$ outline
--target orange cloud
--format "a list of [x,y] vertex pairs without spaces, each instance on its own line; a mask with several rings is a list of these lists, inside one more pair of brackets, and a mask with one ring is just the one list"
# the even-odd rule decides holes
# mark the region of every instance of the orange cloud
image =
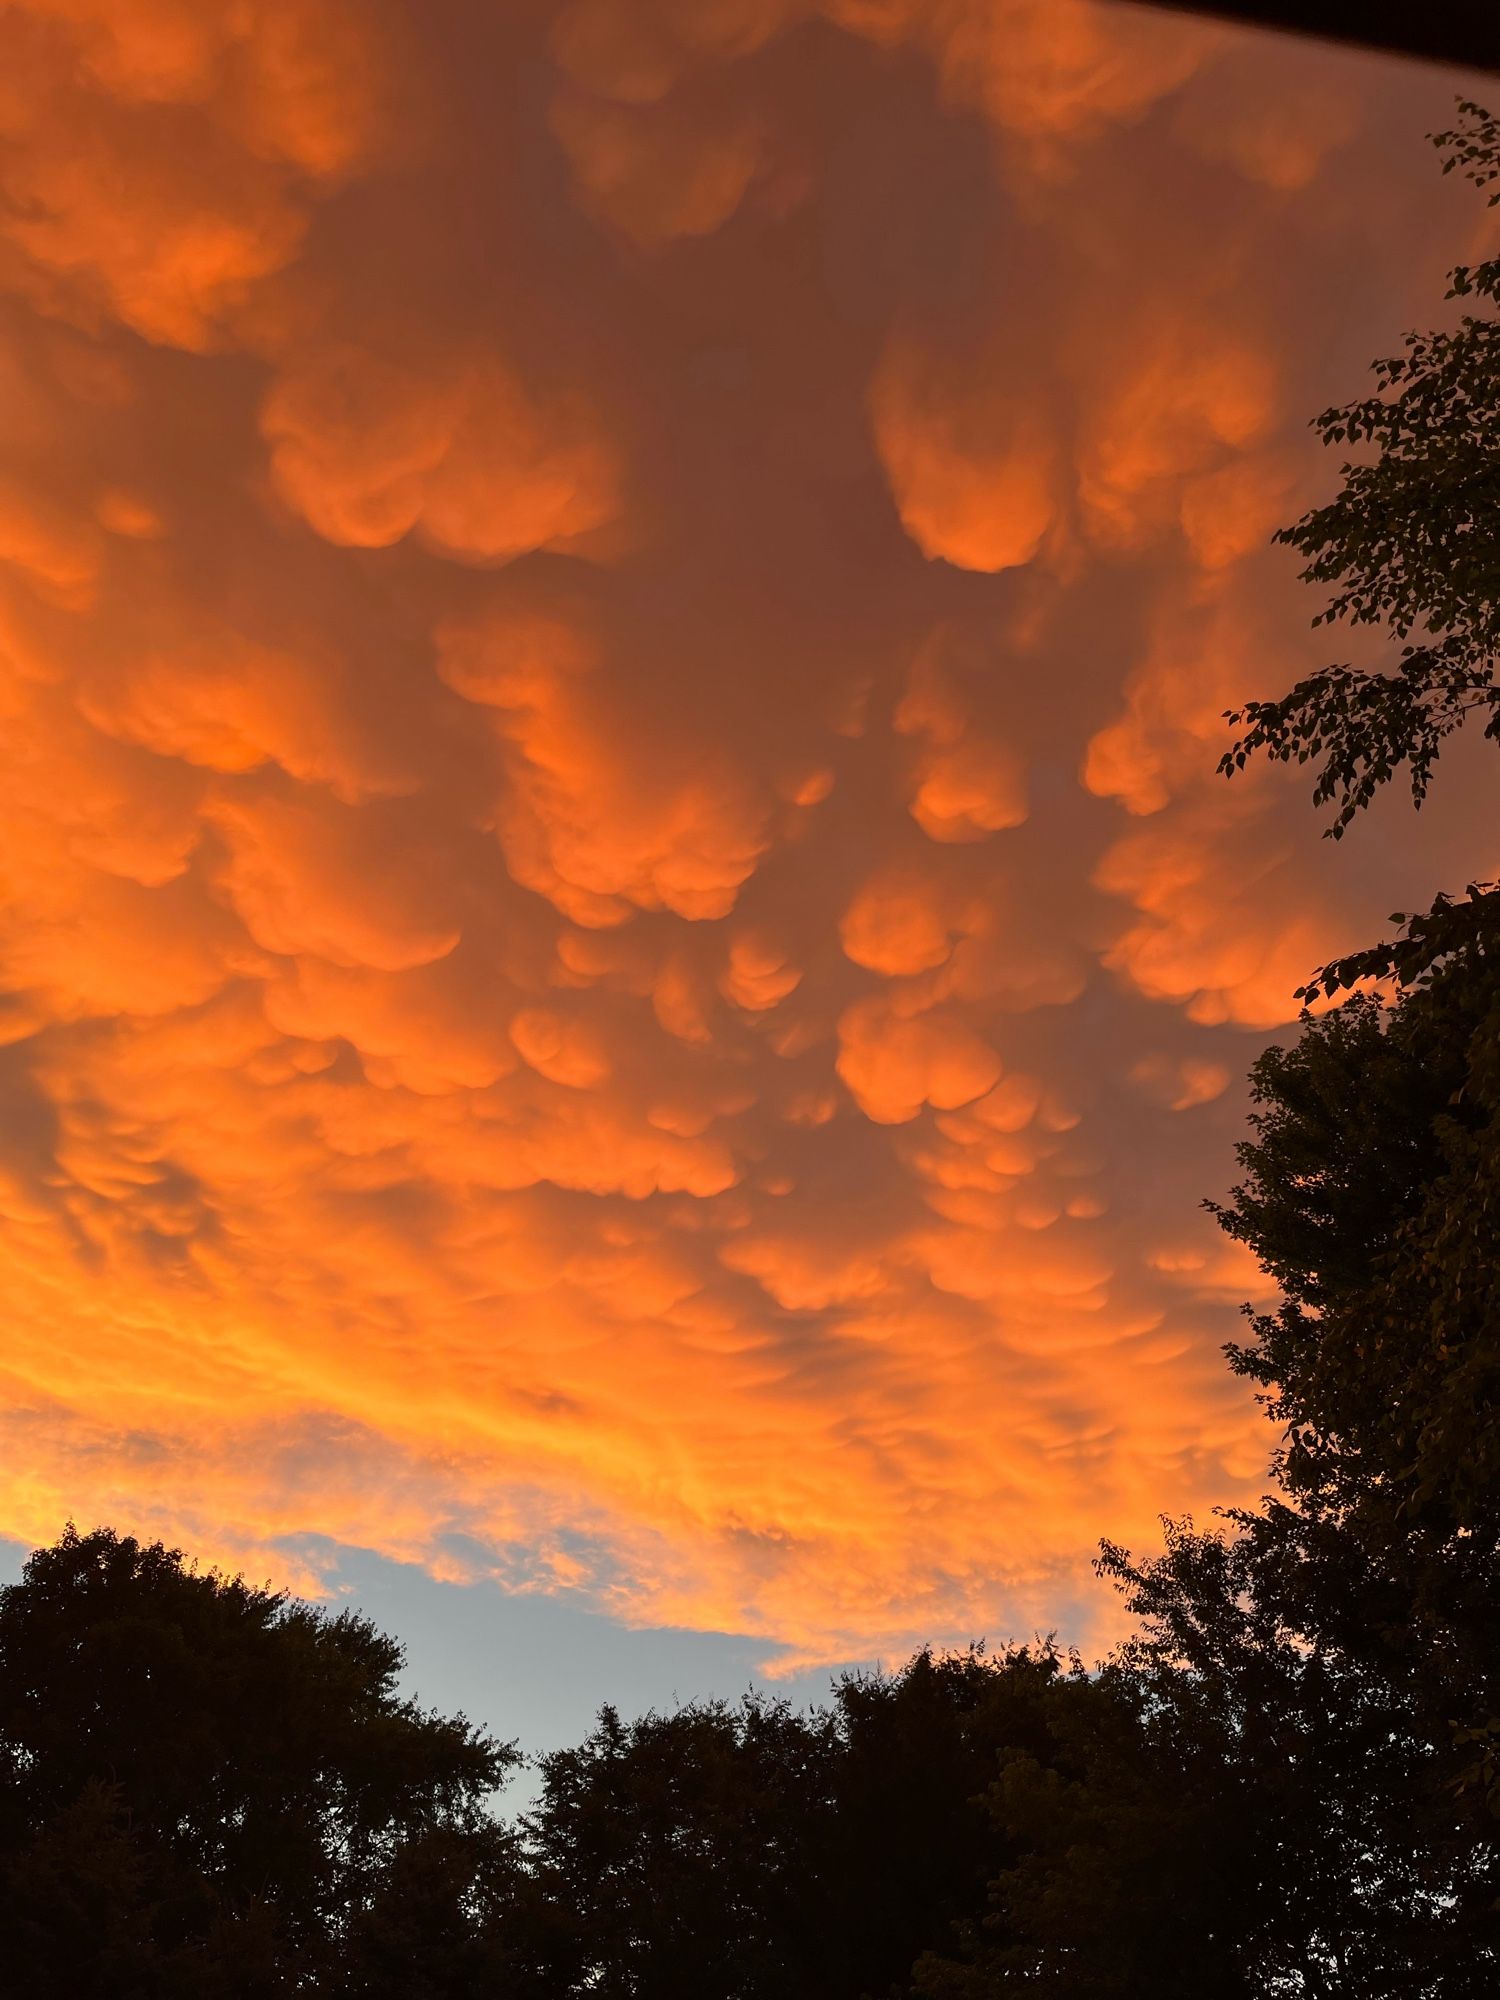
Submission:
[[343,0],[278,0],[249,9],[223,4],[190,7],[158,0],[123,11],[100,0],[25,0],[12,10],[5,84],[0,90],[0,128],[8,139],[8,237],[24,291],[43,306],[90,319],[102,309],[150,340],[199,350],[219,344],[225,321],[298,252],[318,185],[353,170],[377,142],[388,57],[377,20]]
[[581,92],[561,91],[553,103],[552,124],[577,178],[596,209],[641,245],[654,248],[677,238],[712,234],[735,213],[760,165],[760,140],[754,120],[742,114],[726,120],[711,105],[692,111],[649,109],[594,98]]
[[1024,822],[1028,812],[1024,763],[1011,745],[973,728],[965,702],[943,665],[940,649],[930,645],[914,664],[906,693],[893,715],[895,729],[925,742],[916,764],[910,807],[913,818],[931,838],[945,843],[970,842]]
[[944,560],[963,570],[991,573],[1025,565],[1038,554],[1057,514],[1056,437],[1028,397],[997,384],[973,397],[955,396],[947,367],[935,356],[926,356],[900,342],[890,352],[872,387],[872,419],[875,437],[903,526],[926,557]]
[[1131,902],[1136,916],[1104,958],[1149,998],[1183,1003],[1191,1020],[1208,1024],[1230,1021],[1252,1028],[1271,1028],[1295,1019],[1300,1007],[1293,993],[1309,977],[1336,922],[1334,911],[1290,890],[1294,851],[1283,843],[1257,854],[1254,863],[1235,872],[1204,836],[1202,811],[1122,838],[1102,858],[1095,877],[1100,887]]
[[[1179,792],[1197,792],[1233,738],[1224,714],[1253,680],[1261,647],[1270,643],[1263,606],[1252,597],[1250,587],[1231,581],[1166,605],[1124,687],[1123,712],[1090,737],[1081,764],[1081,781],[1096,796],[1115,799],[1134,817],[1159,813]],[[1255,785],[1260,774],[1251,770],[1240,789]]]
[[1177,128],[1181,136],[1207,159],[1231,165],[1240,173],[1282,195],[1296,194],[1311,184],[1330,157],[1348,144],[1360,128],[1357,101],[1341,87],[1343,66],[1336,51],[1312,46],[1301,52],[1303,59],[1290,69],[1283,61],[1280,42],[1268,36],[1261,45],[1244,48],[1237,64],[1212,74],[1178,107]]
[[1149,531],[1160,496],[1172,493],[1179,478],[1212,466],[1228,448],[1243,448],[1263,437],[1274,410],[1273,374],[1268,355],[1240,333],[1186,320],[1176,325],[1169,319],[1141,333],[1130,345],[1123,363],[1104,372],[1088,422],[1079,464],[1081,505],[1089,529],[1102,540],[1132,545]]
[[799,0],[567,0],[554,17],[550,41],[551,51],[567,74],[592,90],[622,102],[647,103],[662,99],[696,64],[718,63],[750,55],[802,10]]
[[493,352],[417,366],[387,360],[351,344],[287,369],[275,383],[261,415],[275,482],[286,499],[329,541],[361,547],[385,547],[417,528],[441,550],[475,560],[506,558],[582,535],[612,519],[618,504],[616,463],[583,414],[563,395],[539,400]]
[[[315,1589],[306,1537],[330,1537],[513,1589],[572,1591],[623,1618],[756,1633],[805,1662],[1054,1626],[1102,1642],[1112,1614],[1086,1569],[1093,1542],[1255,1491],[1268,1439],[1218,1349],[1260,1276],[1228,1254],[1195,1204],[1231,1174],[1243,1071],[1310,968],[1470,861],[1477,783],[1459,759],[1434,810],[1332,847],[1277,779],[1216,780],[1223,708],[1317,661],[1290,569],[1264,539],[1323,479],[1302,421],[1421,310],[1459,229],[1450,183],[1408,194],[1387,133],[1445,115],[1431,81],[1287,48],[1273,78],[1252,44],[1152,13],[1032,0],[553,0],[520,10],[365,0],[24,0],[0,86],[0,397],[0,1270],[11,1333],[0,1378],[0,1533],[50,1537],[65,1516],[111,1519]],[[1359,293],[1327,277],[1334,250],[1368,271]],[[1332,73],[1338,143],[1320,142]]]
[[450,954],[462,932],[452,918],[456,899],[445,883],[436,857],[411,843],[412,816],[401,807],[288,804],[268,799],[216,804],[212,815],[228,850],[217,885],[256,943],[274,954],[318,957],[332,964],[395,972],[429,964]]
[[598,654],[570,628],[501,607],[475,624],[445,627],[439,636],[439,672],[458,691],[495,709],[502,772],[493,820],[512,875],[579,922],[609,924],[624,920],[635,909],[668,909],[690,919],[726,916],[764,848],[766,809],[753,784],[722,755],[704,760],[673,745],[634,724],[596,666]]
[[950,925],[944,920],[935,884],[917,871],[891,871],[865,882],[841,919],[840,932],[845,952],[855,963],[890,976],[924,972],[947,961],[954,945]]
[[940,7],[927,0],[829,0],[829,11],[848,26],[883,41],[913,39],[932,47],[948,90],[961,101],[978,105],[1004,130],[1036,142],[1093,135],[1117,122],[1134,120],[1190,78],[1214,42],[1213,32],[1196,23],[1163,22],[1145,9],[1127,14],[1092,0],[963,0]]
[[991,1048],[952,1018],[932,1013],[904,1014],[899,1002],[871,998],[849,1008],[840,1020],[838,1072],[867,1116],[882,1124],[904,1123],[915,1117],[926,1104],[952,1110],[985,1094],[999,1078],[1001,1064]]
[[721,989],[730,1000],[752,1012],[760,1012],[776,1006],[797,988],[802,978],[801,970],[788,962],[784,953],[772,939],[756,932],[743,932],[731,940],[725,971],[720,980]]

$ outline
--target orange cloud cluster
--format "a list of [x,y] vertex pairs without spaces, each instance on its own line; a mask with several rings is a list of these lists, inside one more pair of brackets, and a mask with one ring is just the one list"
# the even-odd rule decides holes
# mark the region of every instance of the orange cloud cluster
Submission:
[[500,11],[469,0],[16,0],[0,87],[0,387],[9,416],[0,478],[0,1246],[8,1330],[0,1373],[0,1533],[50,1537],[67,1513],[147,1528],[313,1587],[284,1544],[312,1532],[453,1571],[455,1537],[510,1588],[581,1591],[625,1618],[763,1634],[797,1662],[1062,1623],[1085,1638],[1109,1619],[1085,1578],[1097,1534],[1149,1539],[1155,1515],[1252,1492],[1267,1439],[1217,1354],[1238,1300],[1264,1284],[1193,1206],[1229,1177],[1245,1066],[1309,967],[1451,872],[1464,796],[1393,849],[1386,817],[1336,851],[1284,783],[1214,780],[1224,707],[1314,660],[1303,601],[1265,536],[1318,489],[1303,422],[1424,304],[1469,218],[1450,185],[1421,186],[1418,140],[1444,93],[1397,68],[1072,0],[573,0]]

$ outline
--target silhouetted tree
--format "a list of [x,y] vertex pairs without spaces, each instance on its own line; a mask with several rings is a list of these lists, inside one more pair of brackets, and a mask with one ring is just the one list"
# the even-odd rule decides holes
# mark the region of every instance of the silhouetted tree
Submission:
[[1448,955],[1387,1007],[1365,994],[1306,1024],[1294,1047],[1269,1049],[1252,1070],[1255,1136],[1237,1149],[1246,1176],[1226,1206],[1211,1205],[1227,1232],[1250,1248],[1283,1289],[1279,1311],[1251,1316],[1252,1338],[1230,1350],[1232,1366],[1266,1388],[1270,1410],[1287,1435],[1278,1470],[1290,1495],[1370,1522],[1383,1534],[1485,1542],[1500,1528],[1500,935]]
[[[1500,690],[1495,677],[1500,637],[1500,317],[1466,311],[1450,329],[1407,336],[1403,354],[1375,363],[1376,393],[1316,418],[1323,443],[1358,447],[1364,456],[1343,466],[1342,491],[1277,537],[1309,559],[1303,579],[1332,587],[1327,606],[1314,622],[1384,627],[1402,650],[1395,671],[1380,673],[1344,664],[1323,667],[1277,699],[1253,701],[1226,718],[1246,730],[1219,765],[1231,775],[1259,751],[1279,761],[1320,762],[1313,798],[1337,805],[1329,833],[1337,839],[1382,783],[1407,766],[1416,803],[1425,797],[1442,741],[1472,715],[1481,719],[1486,737],[1500,743]],[[1477,104],[1461,102],[1459,125],[1434,137],[1446,154],[1444,172],[1457,168],[1482,188],[1500,180],[1500,124]],[[1500,304],[1500,258],[1453,271],[1448,296]]]
[[[998,1954],[1016,1965],[1053,1916],[1030,1858],[1056,1850],[1063,1826],[1108,1816],[1088,1788],[1102,1770],[1133,1772],[1134,1788],[1115,1788],[1108,1863],[1118,1867],[1114,1898],[1094,1908],[1094,1965],[1117,1961],[1125,1947],[1114,1917],[1131,1908],[1135,1939],[1156,1938],[1152,1964],[1159,1972],[1161,1937],[1191,1936],[1198,1905],[1184,1891],[1203,1865],[1184,1813],[1179,1764],[1147,1747],[1140,1711],[1121,1680],[1097,1681],[1047,1646],[939,1658],[922,1651],[895,1675],[844,1676],[828,1709],[799,1716],[781,1703],[701,1704],[627,1724],[608,1708],[584,1745],[543,1759],[543,1797],[524,1823],[532,1865],[531,1898],[511,1919],[513,1973],[525,1994],[667,2000],[690,1993],[720,2000],[858,2000],[909,1991],[915,1961],[932,1951],[931,1979],[983,1977]],[[1216,1939],[1185,1953],[1180,1982],[1148,1990],[1196,1995],[1189,1969],[1224,1971],[1229,1959]],[[1148,1810],[1150,1822],[1128,1829],[1125,1797]],[[1003,1902],[989,1888],[1000,1877],[1012,1885]],[[922,1990],[969,1992],[963,1983]]]
[[[1107,1546],[1102,1563],[1142,1623],[1117,1663],[1186,1742],[1219,1736],[1254,1838],[1243,1880],[1256,1916],[1247,1961],[1257,1994],[1470,1997],[1500,1987],[1500,966],[1500,886],[1480,883],[1398,923],[1397,938],[1326,965],[1302,991],[1309,1003],[1384,981],[1390,1004],[1358,992],[1255,1065],[1253,1135],[1239,1150],[1244,1178],[1217,1218],[1275,1277],[1284,1296],[1229,1353],[1233,1367],[1256,1382],[1284,1438],[1273,1467],[1279,1490],[1258,1509],[1231,1513],[1226,1535],[1172,1526],[1165,1554],[1141,1564]],[[1377,365],[1377,394],[1316,420],[1325,441],[1362,447],[1338,497],[1281,536],[1310,559],[1304,577],[1334,589],[1321,621],[1387,626],[1402,655],[1392,674],[1332,667],[1230,718],[1249,727],[1220,767],[1233,773],[1254,753],[1319,764],[1315,800],[1335,803],[1334,837],[1403,766],[1420,805],[1442,742],[1473,713],[1499,741],[1500,318],[1465,314],[1451,331],[1409,338],[1404,356]],[[1439,146],[1481,188],[1500,180],[1500,125],[1468,102]],[[1500,302],[1500,259],[1454,272],[1449,296]]]
[[839,1830],[835,1905],[846,1913],[840,1932],[837,1992],[881,1994],[906,1985],[917,1957],[973,1927],[987,1913],[987,1884],[1018,1856],[1017,1836],[988,1809],[988,1793],[1006,1760],[1022,1759],[1051,1772],[1060,1753],[1053,1690],[1066,1683],[1095,1697],[1078,1664],[1049,1643],[988,1654],[979,1649],[944,1657],[921,1651],[895,1676],[847,1676],[835,1691],[840,1750],[835,1797]]
[[1225,1770],[1242,1821],[1238,1883],[1250,1920],[1240,1949],[1246,1987],[1256,1996],[1306,1995],[1311,2000],[1479,2000],[1495,1991],[1497,1975],[1493,1856],[1462,1837],[1449,1728],[1434,1716],[1419,1645],[1403,1645],[1399,1636],[1400,1593],[1378,1560],[1326,1518],[1307,1515],[1273,1499],[1256,1512],[1232,1517],[1234,1534],[1196,1534],[1184,1523],[1172,1527],[1165,1554],[1139,1564],[1108,1548],[1101,1566],[1123,1586],[1140,1627],[1119,1661],[1184,1738],[1222,1741]]
[[925,2000],[983,2000],[1021,1988],[1075,2000],[1233,2000],[1254,1990],[1246,1973],[1260,1896],[1250,1893],[1248,1836],[1221,1730],[1184,1735],[1181,1712],[1150,1700],[1140,1675],[1112,1665],[1096,1676],[1056,1674],[1034,1690],[1045,1725],[1041,1752],[1012,1742],[1001,1749],[981,1803],[990,1831],[978,1851],[998,1860],[982,1909],[937,1937],[915,1969],[914,1990]]
[[1467,905],[1462,926],[1433,931],[1386,966],[1403,973],[1389,1006],[1363,994],[1304,1026],[1294,1047],[1270,1049],[1255,1066],[1253,1136],[1238,1149],[1245,1178],[1217,1216],[1280,1283],[1281,1307],[1250,1317],[1251,1337],[1230,1350],[1233,1366],[1259,1384],[1284,1437],[1274,1467],[1280,1491],[1258,1509],[1231,1512],[1227,1536],[1172,1529],[1165,1555],[1140,1564],[1110,1547],[1102,1560],[1142,1624],[1119,1663],[1186,1741],[1219,1738],[1251,1840],[1240,1880],[1258,1916],[1245,1946],[1255,1992],[1340,1996],[1340,2000],[1478,2000],[1500,1984],[1500,1256],[1500,941],[1492,896]]
[[545,2000],[558,1989],[532,1981],[526,1915],[534,1900],[531,1881],[513,1832],[495,1820],[473,1824],[435,1824],[399,1837],[371,1892],[345,1925],[335,1963],[318,1991],[330,2000]]
[[624,1996],[696,1993],[764,1997],[808,1994],[809,1957],[818,1951],[825,1919],[817,1890],[831,1835],[828,1770],[834,1746],[827,1716],[803,1718],[784,1703],[751,1698],[738,1705],[700,1703],[626,1723],[608,1706],[583,1744],[543,1758],[541,1801],[523,1822],[535,1885],[522,1955],[539,1994]]
[[332,1616],[233,1578],[193,1572],[178,1552],[99,1529],[85,1536],[70,1528],[58,1544],[32,1555],[20,1582],[0,1592],[0,1916],[10,1991],[65,2000],[317,1991],[330,1974],[353,1916],[375,1904],[403,1844],[443,1830],[485,1841],[485,1802],[516,1757],[464,1722],[425,1715],[394,1692],[401,1649],[362,1617]]

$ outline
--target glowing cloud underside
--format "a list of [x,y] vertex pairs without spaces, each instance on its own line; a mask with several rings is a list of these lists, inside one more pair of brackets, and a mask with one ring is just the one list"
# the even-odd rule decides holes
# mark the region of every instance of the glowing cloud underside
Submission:
[[1230,1177],[1244,1068],[1310,967],[1464,864],[1454,814],[1330,849],[1294,787],[1212,777],[1228,700],[1279,687],[1320,656],[1289,563],[1264,545],[1327,481],[1303,426],[1432,300],[1476,213],[1421,157],[1450,93],[1432,75],[1070,0],[606,0],[503,8],[457,0],[21,0],[1,30],[0,497],[0,1293],[5,1303],[0,1533],[46,1539],[68,1514],[156,1531],[307,1585],[280,1545],[310,1531],[441,1566],[457,1536],[512,1587],[584,1590],[626,1618],[755,1632],[811,1661],[976,1631],[1103,1630],[1086,1563],[1097,1534],[1148,1539],[1153,1517],[1254,1492],[1268,1441],[1217,1351],[1257,1278],[1194,1207]]

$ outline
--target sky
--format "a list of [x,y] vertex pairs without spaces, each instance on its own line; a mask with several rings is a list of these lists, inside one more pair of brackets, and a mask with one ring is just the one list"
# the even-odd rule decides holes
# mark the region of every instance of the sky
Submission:
[[768,1677],[810,1688],[838,1664],[1051,1629],[1097,1653],[1121,1626],[1089,1563],[1100,1537],[1154,1547],[1158,1519],[1255,1498],[1272,1440],[1219,1350],[1267,1281],[1198,1205],[1230,1186],[1253,1056],[1296,1023],[1292,989],[1319,963],[1476,872],[1483,776],[1462,754],[1420,818],[1389,798],[1341,844],[1320,839],[1306,771],[1216,777],[1225,708],[1349,652],[1270,536],[1337,481],[1307,424],[1437,304],[1493,219],[1424,143],[1471,78],[1083,0],[12,0],[0,84],[0,655],[0,1536],[19,1549],[102,1520],[304,1592],[365,1603],[412,1643],[423,1691],[485,1713],[472,1660],[508,1656],[501,1733],[558,1731],[618,1684],[626,1704]]

